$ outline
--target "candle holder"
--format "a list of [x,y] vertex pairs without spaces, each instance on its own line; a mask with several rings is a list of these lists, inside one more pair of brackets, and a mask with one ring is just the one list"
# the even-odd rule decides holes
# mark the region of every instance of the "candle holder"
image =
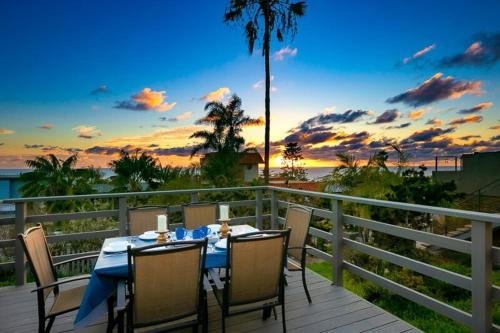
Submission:
[[220,232],[220,237],[221,239],[226,238],[229,231],[229,223],[230,219],[219,219],[220,223],[221,223]]
[[167,239],[166,235],[168,234],[168,231],[155,231],[158,235],[156,242],[159,244],[162,244],[167,243]]

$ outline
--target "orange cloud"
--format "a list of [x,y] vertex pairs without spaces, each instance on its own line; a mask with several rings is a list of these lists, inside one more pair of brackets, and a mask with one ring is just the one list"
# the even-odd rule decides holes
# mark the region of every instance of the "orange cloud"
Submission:
[[257,127],[265,125],[265,121],[264,117],[260,117],[256,119],[254,119],[256,120],[246,125],[246,127]]
[[222,87],[214,91],[210,92],[204,96],[203,96],[199,99],[209,102],[221,101],[226,95],[230,94],[231,90],[227,87]]
[[472,115],[468,116],[461,118],[452,119],[450,123],[449,124],[454,126],[462,124],[473,123],[478,123],[482,121],[483,119],[483,117],[478,115]]
[[0,135],[7,135],[14,134],[15,132],[15,131],[5,128],[0,128]]
[[415,111],[413,111],[408,114],[408,118],[412,119],[413,120],[417,120],[421,118],[427,111],[427,110],[422,108]]
[[46,129],[48,130],[53,128],[54,126],[52,124],[46,123],[44,124],[43,124],[37,127],[41,129]]
[[429,119],[426,123],[426,125],[431,125],[437,127],[442,125],[443,123],[440,119],[436,118],[431,118],[433,119]]
[[132,96],[130,100],[117,102],[114,108],[122,109],[126,109],[136,111],[145,111],[164,112],[169,110],[173,108],[176,104],[175,102],[171,103],[167,103],[166,99],[167,97],[165,91],[155,91],[150,88],[144,88],[143,90],[136,94]]

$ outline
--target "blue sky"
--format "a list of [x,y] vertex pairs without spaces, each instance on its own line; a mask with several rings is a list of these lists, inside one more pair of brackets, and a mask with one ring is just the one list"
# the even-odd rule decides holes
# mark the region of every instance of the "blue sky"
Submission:
[[[47,2],[24,1],[0,2],[0,37],[6,50],[0,56],[0,156],[4,157],[0,167],[19,167],[26,158],[53,150],[62,156],[69,153],[62,148],[78,150],[84,164],[101,164],[116,156],[102,156],[85,151],[92,147],[122,147],[128,145],[145,148],[152,143],[166,149],[189,146],[188,134],[195,129],[194,121],[203,115],[204,96],[223,87],[242,97],[244,108],[255,118],[263,115],[263,89],[253,86],[264,78],[263,59],[258,51],[252,57],[248,54],[241,26],[227,26],[222,20],[227,1],[212,1],[57,1]],[[274,91],[272,95],[272,140],[276,142],[275,151],[279,150],[279,142],[303,122],[322,113],[342,113],[350,109],[370,112],[353,123],[329,124],[330,131],[347,136],[366,131],[370,134],[362,142],[366,147],[373,141],[390,140],[403,141],[414,133],[438,126],[425,124],[429,119],[438,118],[443,129],[454,119],[465,117],[457,111],[482,103],[492,103],[473,115],[481,115],[482,120],[460,124],[451,132],[430,138],[431,142],[448,139],[448,146],[415,154],[415,160],[426,160],[434,154],[497,149],[496,145],[474,144],[472,140],[459,141],[459,137],[475,134],[474,140],[487,142],[499,134],[495,126],[500,124],[500,67],[496,57],[488,64],[442,66],[442,60],[462,53],[475,42],[487,42],[480,34],[495,36],[500,33],[500,2],[496,1],[381,1],[333,1],[309,0],[306,16],[300,19],[296,39],[273,44],[273,53],[286,47],[295,52],[271,63]],[[386,100],[419,86],[437,73],[465,82],[481,81],[481,92],[466,93],[457,98],[444,98],[416,107],[403,103],[388,104]],[[145,88],[164,92],[164,104],[177,103],[166,112],[136,111],[115,108],[117,102],[130,100]],[[309,165],[332,165],[342,140],[338,139],[303,147]],[[400,114],[393,124],[385,123],[367,125],[388,109],[395,109]],[[263,140],[263,127],[244,130],[247,141],[259,146]],[[161,155],[162,162],[186,165],[190,161],[182,155]],[[402,60],[432,45],[429,51],[403,65]],[[409,119],[409,113],[421,108],[425,109],[421,119]],[[352,147],[362,159],[372,150]],[[177,122],[160,121],[160,117],[174,118],[183,115]],[[107,91],[94,95],[90,92],[104,85]],[[408,122],[412,125],[399,129],[387,129]],[[39,129],[44,124],[52,125],[51,129]],[[498,45],[494,44],[491,52],[498,52]],[[419,145],[411,145],[409,149],[420,149]]]

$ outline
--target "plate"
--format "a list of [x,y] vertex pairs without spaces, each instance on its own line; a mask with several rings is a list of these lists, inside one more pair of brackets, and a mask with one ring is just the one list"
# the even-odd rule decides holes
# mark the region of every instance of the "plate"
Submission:
[[212,233],[216,233],[219,232],[221,225],[217,224],[211,224],[206,226],[209,228],[210,228],[210,229]]
[[158,236],[157,234],[153,232],[154,233],[147,232],[146,233],[139,235],[138,238],[145,241],[149,241],[156,240]]
[[127,247],[130,245],[132,248],[136,245],[130,243],[126,241],[116,241],[103,248],[103,252],[108,253],[112,253],[123,252],[127,251]]
[[227,249],[227,238],[223,238],[225,239],[222,239],[215,243],[215,247],[221,249]]

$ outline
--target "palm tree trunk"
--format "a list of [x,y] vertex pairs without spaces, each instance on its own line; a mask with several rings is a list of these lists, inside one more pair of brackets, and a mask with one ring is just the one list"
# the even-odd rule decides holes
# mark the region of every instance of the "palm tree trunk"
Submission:
[[265,157],[264,178],[265,184],[269,184],[269,171],[270,149],[270,61],[269,57],[270,49],[270,37],[269,14],[269,4],[270,3],[266,2],[266,6],[264,11],[265,19],[264,47],[265,67],[265,153]]

